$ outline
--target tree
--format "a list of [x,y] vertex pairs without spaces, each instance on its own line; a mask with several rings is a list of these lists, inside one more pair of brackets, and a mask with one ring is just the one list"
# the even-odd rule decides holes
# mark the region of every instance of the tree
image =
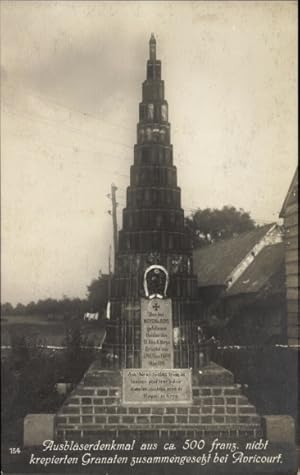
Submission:
[[18,303],[15,308],[15,312],[14,310],[15,315],[24,315],[26,312],[26,306],[21,303]]
[[14,308],[11,303],[7,302],[2,304],[1,305],[1,315],[4,316],[13,315],[14,313]]
[[64,355],[65,359],[65,375],[68,380],[74,382],[79,382],[83,374],[95,358],[93,344],[89,341],[88,336],[84,334],[80,320],[69,321],[66,327],[66,335],[65,340],[66,350]]
[[242,233],[256,228],[256,224],[248,212],[245,212],[242,208],[238,209],[232,206],[225,206],[221,209],[213,209],[209,208],[203,209],[197,209],[191,216],[186,218],[186,224],[191,236],[194,248],[199,248],[210,244],[217,241],[226,239]]
[[26,314],[29,315],[35,315],[37,312],[36,307],[37,309],[37,304],[33,301],[32,301],[28,303],[26,307]]
[[104,274],[100,270],[98,278],[93,280],[88,287],[88,300],[91,312],[100,312],[100,314],[104,312],[108,299],[108,294],[109,276]]
[[62,396],[57,393],[55,387],[56,382],[60,379],[64,365],[62,355],[57,353],[52,353],[46,352],[39,347],[36,340],[26,338],[22,335],[16,334],[12,342],[12,348],[6,358],[1,361],[1,374],[3,383],[1,386],[1,392],[2,408],[1,412],[3,427],[2,437],[6,444],[18,444],[22,442],[22,429],[24,416],[29,413],[52,413],[57,411],[62,403]]

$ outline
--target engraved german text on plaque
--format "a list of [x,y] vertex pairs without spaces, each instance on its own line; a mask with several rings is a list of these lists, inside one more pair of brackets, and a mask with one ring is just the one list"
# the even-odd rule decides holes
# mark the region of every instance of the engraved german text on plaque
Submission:
[[123,404],[167,404],[192,404],[192,392],[191,369],[186,368],[182,369],[164,369],[160,370],[148,369],[122,369],[123,379],[122,400]]
[[173,340],[172,317],[172,304],[171,299],[164,299],[155,298],[151,299],[141,299],[141,364],[142,368],[157,369],[169,369],[174,367],[173,356]]

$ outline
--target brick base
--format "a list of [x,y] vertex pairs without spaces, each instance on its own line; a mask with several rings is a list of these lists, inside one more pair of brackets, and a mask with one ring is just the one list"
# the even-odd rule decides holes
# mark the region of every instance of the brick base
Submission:
[[193,403],[185,406],[177,406],[164,404],[152,406],[122,405],[121,398],[122,385],[121,380],[121,372],[117,370],[110,371],[101,369],[98,362],[94,362],[86,373],[82,381],[69,396],[56,416],[56,440],[85,440],[110,439],[115,436],[120,439],[137,438],[142,435],[143,440],[167,439],[181,437],[219,437],[223,439],[252,439],[262,436],[261,417],[257,415],[255,407],[249,403],[246,397],[242,395],[240,387],[233,383],[232,373],[212,363],[193,375]]

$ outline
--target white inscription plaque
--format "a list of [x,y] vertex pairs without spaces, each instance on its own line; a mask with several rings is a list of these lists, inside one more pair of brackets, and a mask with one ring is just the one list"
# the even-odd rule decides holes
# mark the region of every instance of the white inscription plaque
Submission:
[[154,298],[152,299],[141,299],[141,364],[142,368],[162,369],[173,368],[173,340],[172,317],[172,304],[171,299],[164,299]]
[[146,369],[122,369],[123,376],[122,397],[122,402],[125,404],[139,403],[140,404],[164,404],[177,403],[192,404],[192,384],[191,369],[164,369],[160,370]]

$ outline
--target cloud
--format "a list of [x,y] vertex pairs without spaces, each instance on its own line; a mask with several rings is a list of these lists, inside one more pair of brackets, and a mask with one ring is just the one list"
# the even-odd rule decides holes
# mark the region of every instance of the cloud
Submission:
[[112,55],[112,51],[116,51],[111,38],[103,36],[100,43],[95,41],[67,46],[61,51],[49,58],[46,58],[32,69],[25,77],[25,82],[29,84],[34,88],[45,93],[56,97],[62,96],[72,104],[81,104],[84,110],[92,111],[96,108],[101,110],[105,108],[107,102],[111,102],[117,96],[131,93],[136,79],[140,74],[140,67],[144,53],[144,48],[140,48],[135,51],[130,50],[128,55],[129,59],[124,62],[120,59],[125,56],[125,47],[119,49],[119,55]]
[[7,66],[10,77],[21,84],[56,98],[63,99],[71,105],[78,104],[89,111],[106,109],[106,105],[115,97],[132,94],[135,83],[141,76],[141,66],[145,61],[148,48],[147,42],[150,31],[134,27],[129,31],[134,15],[139,15],[139,8],[133,4],[133,9],[120,5],[120,9],[124,9],[124,19],[114,2],[95,4],[86,1],[86,7],[76,2],[46,2],[41,6],[36,2],[28,3],[23,1],[20,7],[7,7],[4,12],[3,24],[4,54],[2,60]]

